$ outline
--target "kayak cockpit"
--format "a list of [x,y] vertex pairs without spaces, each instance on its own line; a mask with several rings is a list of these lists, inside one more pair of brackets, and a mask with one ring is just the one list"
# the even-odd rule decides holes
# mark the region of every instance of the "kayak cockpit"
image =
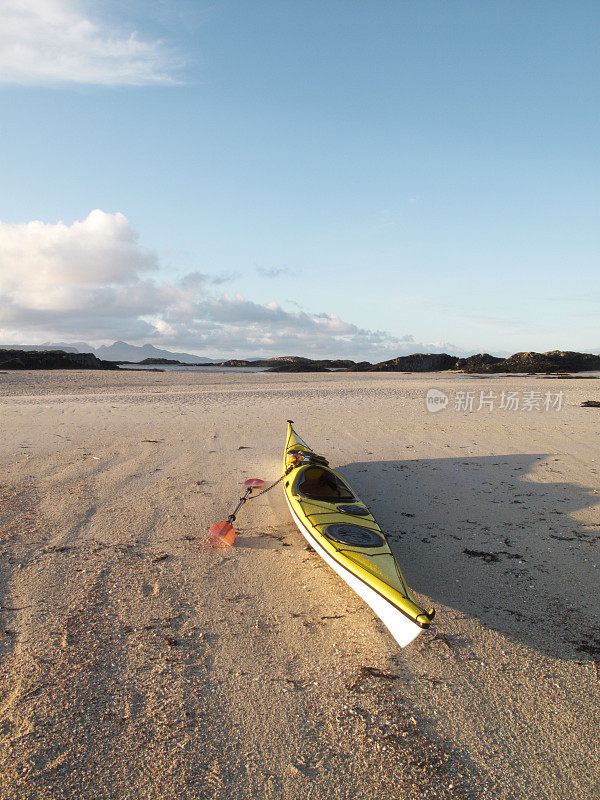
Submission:
[[294,487],[296,492],[303,497],[310,499],[334,502],[355,500],[354,495],[348,486],[332,471],[322,466],[307,466],[299,474]]

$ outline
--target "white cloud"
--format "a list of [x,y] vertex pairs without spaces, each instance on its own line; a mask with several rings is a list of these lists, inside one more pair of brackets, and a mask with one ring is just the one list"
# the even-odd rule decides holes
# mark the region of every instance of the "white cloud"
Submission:
[[0,0],[0,82],[10,84],[60,84],[65,83],[138,86],[177,83],[173,75],[182,64],[162,41],[140,39],[134,30],[125,34],[86,16],[79,0]]
[[37,221],[19,224],[0,223],[0,324],[4,340],[87,340],[94,343],[125,339],[134,343],[150,342],[161,347],[190,350],[208,355],[227,356],[295,354],[318,357],[336,356],[357,359],[380,360],[419,350],[438,350],[440,345],[415,343],[413,336],[395,337],[388,333],[360,328],[332,313],[309,313],[301,309],[288,311],[275,302],[255,303],[238,294],[217,296],[208,294],[221,278],[198,270],[173,283],[159,281],[157,255],[140,247],[136,231],[124,215],[94,210],[81,222],[49,224]]
[[147,323],[136,321],[145,314],[154,312],[164,304],[176,305],[180,292],[174,287],[158,285],[146,276],[158,267],[156,255],[140,247],[136,233],[124,215],[94,210],[83,220],[67,225],[62,222],[51,224],[36,221],[20,224],[0,224],[0,321],[12,328],[16,326],[25,330],[61,331],[68,335],[81,329],[98,336],[106,326],[113,329],[124,323],[130,335],[148,333],[153,329]]
[[287,268],[283,268],[275,267],[271,268],[259,266],[255,267],[257,273],[262,276],[268,278],[275,278],[291,274],[291,271]]
[[73,222],[69,227],[62,222],[50,224],[39,221],[16,224],[0,223],[0,256],[6,265],[10,264],[13,269],[6,268],[0,276],[0,280],[8,281],[13,280],[22,281],[24,276],[29,284],[35,283],[45,288],[54,283],[101,285],[108,283],[122,283],[141,272],[157,268],[157,262],[154,254],[140,249],[137,235],[125,216],[120,213],[111,214],[97,209],[90,212],[86,220]]
[[427,351],[439,349],[437,345],[416,343],[413,336],[396,337],[384,331],[372,331],[347,322],[331,312],[318,314],[299,311],[290,312],[275,303],[258,304],[238,296],[225,296],[218,298],[208,298],[196,304],[194,320],[174,323],[177,333],[176,339],[171,343],[191,348],[201,348],[207,355],[212,347],[221,353],[280,355],[289,354],[313,357],[335,357],[378,361],[423,349]]

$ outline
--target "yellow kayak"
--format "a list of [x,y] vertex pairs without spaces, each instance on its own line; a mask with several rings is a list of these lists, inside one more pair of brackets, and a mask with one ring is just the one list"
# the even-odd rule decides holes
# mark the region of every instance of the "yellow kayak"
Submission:
[[316,551],[375,612],[401,647],[408,645],[422,630],[429,627],[435,613],[433,609],[426,611],[420,607],[404,579],[382,531],[369,511],[339,474],[330,468],[326,459],[316,454],[298,435],[289,420],[283,463],[285,496],[293,518],[300,531]]

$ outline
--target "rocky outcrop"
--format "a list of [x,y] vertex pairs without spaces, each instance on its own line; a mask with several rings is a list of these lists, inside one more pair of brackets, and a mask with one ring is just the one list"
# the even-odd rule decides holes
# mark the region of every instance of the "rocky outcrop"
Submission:
[[218,366],[231,367],[268,367],[289,366],[312,363],[312,359],[296,356],[282,356],[262,359],[231,359],[219,363]]
[[474,355],[465,358],[460,358],[457,362],[457,368],[468,373],[477,373],[489,371],[488,368],[505,361],[505,359],[498,357],[496,357],[486,353]]
[[430,354],[416,353],[406,356],[402,356],[386,361],[366,366],[362,363],[350,368],[350,371],[388,371],[411,372],[431,372],[444,371],[456,368],[457,361],[457,357],[445,353],[437,354]]
[[259,365],[261,362],[245,360],[241,359],[230,359],[223,362],[216,362],[213,366],[230,367],[247,367],[255,365]]
[[32,351],[10,350],[0,350],[0,369],[30,370],[51,369],[84,369],[115,370],[119,367],[112,362],[99,359],[91,353],[73,353],[61,351]]
[[338,370],[346,369],[350,368],[354,366],[355,362],[350,360],[336,359],[326,359],[324,360],[312,361],[311,363],[320,365],[325,367],[329,369]]
[[548,358],[543,354],[532,352],[519,352],[496,364],[490,365],[482,371],[494,373],[500,372],[515,373],[547,373],[563,371],[567,371],[558,363]]
[[499,359],[485,354],[464,359],[460,359],[458,364],[459,368],[468,373],[478,372],[483,373],[545,373],[576,372],[600,370],[600,356],[592,354],[569,351],[550,351],[545,353],[529,352],[519,352],[505,359]]
[[600,355],[567,351],[550,351],[545,353],[527,352],[519,352],[507,358],[501,358],[485,353],[462,358],[444,353],[438,354],[429,354],[417,353],[374,364],[360,362],[350,367],[348,371],[389,371],[412,372],[434,372],[452,370],[458,370],[468,373],[562,373],[600,370]]
[[[163,358],[146,358],[139,362],[132,362],[134,363],[138,363],[141,365],[182,365],[182,362],[178,360]],[[133,363],[131,362],[119,362],[122,363]],[[191,365],[185,364],[186,367]]]
[[265,372],[276,373],[298,373],[321,372],[330,372],[330,369],[318,362],[309,362],[307,363],[291,363],[281,364],[268,368]]
[[[600,371],[600,355],[570,351],[556,351],[541,352],[520,352],[504,359],[484,353],[462,358],[444,353],[416,353],[373,364],[342,359],[325,359],[317,360],[295,356],[287,356],[254,360],[232,359],[218,364],[227,367],[263,367],[272,372],[324,372],[332,370],[363,371],[428,372],[459,370],[465,373],[562,373],[590,371]],[[75,353],[56,350],[36,350],[0,349],[0,369],[92,369],[113,370],[118,368],[117,363],[100,359],[92,353]],[[184,365],[180,360],[159,357],[148,357],[139,363],[145,365]]]
[[600,370],[600,355],[570,351],[548,351],[542,355],[556,363],[563,369],[573,372]]
[[231,359],[215,366],[234,367],[271,367],[266,371],[279,372],[302,372],[325,371],[332,369],[347,369],[354,366],[355,362],[351,360],[335,359],[314,360],[307,358],[295,356],[283,356],[264,359],[246,360]]

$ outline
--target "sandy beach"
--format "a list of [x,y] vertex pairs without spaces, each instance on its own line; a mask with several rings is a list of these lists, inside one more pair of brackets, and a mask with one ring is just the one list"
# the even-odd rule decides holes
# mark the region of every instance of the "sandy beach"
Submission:
[[[0,796],[2,800],[269,799],[535,798],[539,800],[590,800],[600,794],[600,650],[598,593],[600,573],[600,409],[579,407],[584,399],[600,399],[600,380],[525,377],[461,378],[375,374],[298,375],[56,371],[0,373]],[[367,503],[387,535],[406,577],[424,605],[438,609],[434,626],[401,651],[374,615],[309,548],[292,521],[279,486],[241,511],[235,548],[217,552],[206,547],[206,529],[227,516],[246,478],[278,479],[287,418],[316,450],[324,453]],[[424,396],[432,386],[451,397],[447,409],[430,414]],[[513,390],[521,399],[520,409],[499,409],[499,395]],[[473,410],[455,410],[457,392],[474,392]],[[541,407],[523,410],[524,394],[539,391]],[[547,392],[562,393],[560,407],[543,408]],[[497,397],[478,409],[481,391]]]

